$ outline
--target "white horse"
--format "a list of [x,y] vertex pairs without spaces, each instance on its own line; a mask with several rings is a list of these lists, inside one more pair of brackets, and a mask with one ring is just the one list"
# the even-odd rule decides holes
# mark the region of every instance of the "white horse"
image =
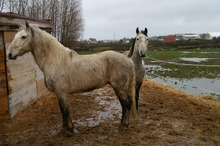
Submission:
[[139,92],[141,85],[142,85],[145,74],[145,65],[143,59],[143,57],[145,57],[147,51],[148,45],[148,34],[147,36],[148,31],[146,27],[144,31],[139,31],[139,28],[137,28],[136,31],[137,35],[134,40],[132,47],[131,47],[129,52],[125,54],[130,58],[131,58],[134,63],[135,67],[136,84],[135,89],[136,87],[136,96],[135,94],[136,102],[136,107],[138,111],[138,108]]
[[70,114],[69,108],[68,95],[71,93],[84,92],[99,88],[107,84],[110,84],[114,90],[122,106],[122,116],[120,128],[128,128],[130,112],[136,119],[137,115],[135,97],[135,75],[133,62],[125,56],[119,53],[112,51],[108,51],[97,54],[89,55],[78,55],[76,52],[65,47],[61,44],[52,36],[46,32],[34,27],[30,27],[26,21],[26,26],[21,26],[9,48],[9,59],[14,59],[30,51],[33,55],[35,60],[39,67],[44,72],[45,83],[49,90],[55,93],[58,99],[59,104],[63,119],[63,127],[60,132],[61,133],[71,137],[74,128]]

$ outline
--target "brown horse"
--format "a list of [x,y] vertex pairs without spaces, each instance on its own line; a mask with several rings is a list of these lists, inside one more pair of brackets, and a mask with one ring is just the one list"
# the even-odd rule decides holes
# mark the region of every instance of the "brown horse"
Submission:
[[122,106],[122,116],[120,128],[127,128],[129,124],[130,111],[133,116],[137,118],[135,95],[135,75],[133,62],[125,56],[119,53],[112,51],[108,51],[91,55],[78,55],[76,52],[65,47],[52,36],[48,33],[39,29],[39,28],[32,27],[26,22],[26,26],[21,26],[10,46],[8,55],[9,59],[14,59],[30,51],[33,55],[35,60],[39,67],[44,72],[45,83],[49,90],[55,93],[58,99],[59,104],[63,119],[63,127],[60,132],[61,133],[71,137],[74,127],[71,118],[69,108],[68,95],[71,93],[76,93],[90,91],[101,87],[107,84],[110,84],[114,90]]
[[136,100],[136,107],[138,111],[138,108],[139,92],[141,85],[142,85],[145,74],[145,67],[143,59],[143,57],[145,57],[147,51],[148,43],[148,37],[147,35],[148,31],[146,27],[144,31],[139,31],[139,28],[137,28],[136,31],[137,35],[134,40],[132,47],[131,47],[129,52],[125,54],[130,58],[131,58],[134,63],[135,67],[136,84],[135,89],[136,87],[136,92],[135,96]]

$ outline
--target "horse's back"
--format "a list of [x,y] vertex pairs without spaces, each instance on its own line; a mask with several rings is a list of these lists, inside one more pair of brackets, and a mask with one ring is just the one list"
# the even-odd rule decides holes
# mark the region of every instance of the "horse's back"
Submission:
[[107,64],[107,65],[112,66],[121,68],[121,69],[129,67],[127,68],[129,68],[133,67],[133,63],[131,59],[130,59],[126,56],[120,53],[113,51],[106,51],[101,53],[100,53],[103,57],[105,60]]
[[130,59],[126,56],[120,53],[113,51],[106,51],[100,54],[101,55],[102,55],[106,63],[106,67],[109,79],[108,79],[111,85],[111,82],[117,82],[123,84],[123,85],[128,84],[130,77],[132,77],[134,74],[134,66],[132,60]]

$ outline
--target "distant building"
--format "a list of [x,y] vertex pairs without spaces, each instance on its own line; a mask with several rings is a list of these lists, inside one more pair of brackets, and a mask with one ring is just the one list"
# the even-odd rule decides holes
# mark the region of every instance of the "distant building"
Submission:
[[169,35],[171,36],[166,36],[168,37],[163,38],[163,42],[176,42],[176,35]]
[[123,44],[126,44],[130,42],[130,39],[128,38],[123,38]]
[[152,41],[159,41],[158,37],[154,36],[155,37],[150,37],[149,40]]
[[184,34],[183,36],[182,34],[182,39],[186,41],[187,40],[192,40],[201,39],[200,35],[194,34]]
[[220,37],[220,32],[208,32],[205,37],[206,40],[213,40],[211,39],[216,38]]
[[115,41],[111,40],[103,40],[103,43],[113,43]]
[[96,44],[97,42],[98,41],[94,38],[89,38],[89,43]]

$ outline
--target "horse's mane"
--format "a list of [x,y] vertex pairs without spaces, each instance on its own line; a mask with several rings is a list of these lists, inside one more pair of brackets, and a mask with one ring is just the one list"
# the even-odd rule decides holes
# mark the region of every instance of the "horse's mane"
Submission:
[[145,31],[141,31],[141,33],[145,35],[147,37],[148,37]]
[[134,51],[135,41],[136,43],[136,37],[135,37],[131,48],[130,49],[129,54],[126,56],[131,57]]
[[33,30],[36,37],[37,35],[39,36],[34,39],[38,39],[39,42],[43,43],[44,51],[42,52],[47,52],[48,57],[51,56],[57,57],[56,58],[57,60],[55,61],[62,62],[63,59],[67,59],[68,57],[72,57],[78,54],[73,50],[70,50],[70,49],[64,46],[53,36],[45,31],[40,29],[41,28],[36,27],[32,27]]

